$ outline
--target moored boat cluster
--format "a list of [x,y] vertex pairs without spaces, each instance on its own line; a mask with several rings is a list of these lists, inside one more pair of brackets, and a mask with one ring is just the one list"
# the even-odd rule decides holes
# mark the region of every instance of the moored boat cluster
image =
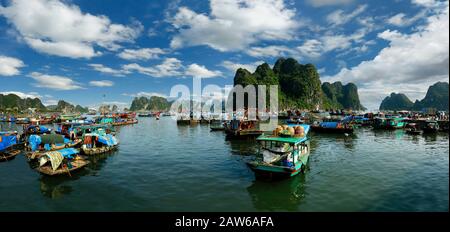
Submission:
[[[441,131],[448,132],[448,118],[445,114],[435,115],[423,115],[410,112],[380,113],[375,114],[371,113],[360,114],[341,112],[326,112],[316,111],[310,112],[286,111],[271,116],[276,116],[280,125],[269,130],[264,125],[269,119],[249,120],[246,111],[239,117],[238,112],[231,115],[220,114],[207,117],[194,118],[193,114],[178,118],[177,126],[209,124],[211,131],[223,131],[228,139],[256,138],[259,148],[252,161],[247,161],[247,165],[258,174],[290,176],[296,175],[306,168],[310,152],[310,131],[317,133],[336,133],[350,136],[356,128],[362,127],[371,128],[375,130],[404,130],[407,135],[418,135],[424,133],[437,133]],[[115,136],[117,126],[129,125],[138,123],[137,117],[154,117],[157,121],[162,116],[170,116],[170,113],[144,113],[120,113],[88,117],[77,115],[50,115],[31,118],[27,117],[2,116],[2,121],[22,125],[22,132],[12,131],[0,132],[0,161],[7,161],[23,153],[34,169],[45,175],[71,175],[71,172],[81,169],[89,164],[89,157],[110,152],[118,148],[119,142]],[[55,125],[54,129],[46,125]]]
[[[133,124],[137,124],[136,114],[131,114],[125,113],[123,114],[103,115],[89,118],[81,116],[70,116],[64,115],[48,117],[52,120],[33,120],[26,118],[28,123],[23,125],[22,132],[12,131],[0,132],[0,161],[7,161],[22,153],[24,154],[33,169],[45,175],[53,176],[58,175],[71,175],[71,172],[81,169],[89,164],[89,156],[93,156],[107,153],[117,149],[119,142],[115,135],[115,128],[119,126]],[[55,129],[42,125],[41,122],[55,125]],[[8,117],[8,123],[14,123],[18,122],[12,117]]]

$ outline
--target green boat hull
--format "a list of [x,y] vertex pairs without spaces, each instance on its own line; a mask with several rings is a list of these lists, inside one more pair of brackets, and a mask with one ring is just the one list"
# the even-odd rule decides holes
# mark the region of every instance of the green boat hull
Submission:
[[287,176],[289,177],[294,176],[300,173],[305,167],[302,163],[298,164],[294,167],[290,168],[287,167],[275,166],[260,164],[256,162],[250,162],[246,164],[256,173],[259,174],[267,175],[268,174],[272,175]]

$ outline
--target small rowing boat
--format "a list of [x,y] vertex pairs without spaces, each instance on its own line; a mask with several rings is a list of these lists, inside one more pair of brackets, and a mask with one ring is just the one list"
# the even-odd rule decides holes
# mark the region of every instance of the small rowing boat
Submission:
[[19,154],[20,154],[20,150],[16,149],[16,148],[18,144],[18,136],[17,132],[0,132],[0,162],[2,162],[7,161],[12,159]]
[[225,130],[224,123],[225,122],[219,121],[212,121],[210,127],[211,131],[221,131]]
[[8,150],[2,151],[0,153],[0,162],[8,161],[12,159],[16,156],[20,154],[21,152],[20,150],[10,149],[12,150]]
[[424,134],[425,133],[437,133],[439,130],[439,125],[437,121],[426,121],[424,127],[422,129]]
[[46,153],[39,158],[39,166],[35,169],[40,173],[51,176],[68,174],[70,176],[72,172],[80,169],[84,167],[90,163],[83,157],[79,155],[79,149],[68,148],[57,151],[51,151]]

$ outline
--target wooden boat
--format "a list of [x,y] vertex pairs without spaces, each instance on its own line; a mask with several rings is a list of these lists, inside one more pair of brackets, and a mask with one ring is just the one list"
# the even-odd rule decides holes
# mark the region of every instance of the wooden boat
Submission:
[[152,117],[153,116],[152,113],[142,113],[137,115],[139,116],[137,117]]
[[39,120],[39,124],[41,125],[52,124],[54,120],[53,118],[42,118],[40,119]]
[[25,154],[29,161],[30,160],[34,160],[39,158],[47,152],[50,151],[57,151],[66,148],[76,148],[80,145],[82,141],[81,139],[80,139],[75,140],[75,141],[61,145],[54,145],[48,150],[36,151],[32,151],[25,153]]
[[30,119],[26,118],[17,118],[15,122],[17,124],[28,124],[30,123]]
[[224,123],[225,122],[219,121],[212,121],[210,127],[211,131],[221,131],[225,130]]
[[18,144],[19,146],[18,136],[17,132],[0,132],[0,162],[7,161],[13,158],[19,154],[20,154],[20,150],[17,149]]
[[187,118],[179,118],[181,119],[177,119],[177,125],[190,125],[190,120],[189,118],[185,119]]
[[114,126],[121,126],[126,125],[137,124],[138,122],[138,120],[134,118],[131,119],[121,120],[116,121],[111,124]]
[[353,125],[349,123],[337,122],[321,122],[323,123],[315,124],[311,125],[311,130],[315,132],[322,133],[340,133],[344,134],[345,133],[350,134],[354,132],[354,127]]
[[44,126],[36,125],[29,125],[24,129],[24,133],[26,136],[31,135],[36,135],[47,134],[51,133],[51,129],[48,128]]
[[94,155],[106,153],[111,151],[117,148],[118,142],[116,138],[110,134],[109,134],[88,133],[90,134],[87,134],[83,135],[83,144],[81,149],[84,155]]
[[404,119],[399,117],[393,117],[381,118],[379,117],[374,119],[373,128],[376,129],[394,130],[403,128],[406,124],[404,121]]
[[94,155],[103,154],[112,151],[116,149],[116,146],[106,146],[90,148],[84,146],[80,149],[82,149],[83,154],[88,155]]
[[7,161],[12,159],[16,156],[20,154],[22,152],[19,150],[12,149],[10,150],[0,151],[0,162],[2,162]]
[[34,160],[39,158],[43,155],[50,151],[56,151],[61,150],[67,148],[75,148],[81,145],[82,139],[76,139],[72,141],[68,141],[61,135],[51,134],[53,135],[31,135],[28,139],[28,145],[27,150],[31,150],[25,154],[28,160]]
[[[307,136],[309,129],[309,125],[301,124],[303,125],[289,125],[290,129],[284,129],[278,134],[274,130],[274,134],[270,135],[265,134],[258,137],[257,140],[260,145],[259,151],[255,160],[247,162],[247,165],[257,174],[273,176],[295,176],[305,169],[309,158],[310,150],[310,144]],[[289,132],[295,129],[294,127],[304,132],[296,133]]]
[[76,160],[69,161],[71,165],[71,168],[67,167],[67,165],[63,165],[54,171],[51,166],[47,165],[39,167],[36,168],[37,171],[41,173],[49,176],[64,175],[71,175],[71,173],[75,171],[83,168],[89,164],[89,161],[84,159],[74,159]]
[[303,122],[302,118],[298,117],[292,117],[287,120],[286,121],[287,124],[304,124],[304,120]]
[[424,127],[422,129],[424,134],[425,133],[437,133],[439,130],[439,125],[437,121],[426,121]]
[[423,132],[419,129],[419,125],[415,123],[408,123],[405,127],[405,133],[412,135],[419,135]]
[[240,137],[256,137],[261,135],[265,132],[259,129],[259,125],[257,121],[248,120],[244,120],[242,121],[234,119],[230,121],[225,124],[225,131],[227,135],[226,136],[239,138]]

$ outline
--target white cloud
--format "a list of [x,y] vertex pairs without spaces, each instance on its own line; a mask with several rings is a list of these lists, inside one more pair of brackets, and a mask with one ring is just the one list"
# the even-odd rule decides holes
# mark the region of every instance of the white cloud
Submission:
[[307,0],[307,3],[315,7],[331,6],[338,5],[345,5],[353,2],[355,0]]
[[37,98],[41,98],[42,96],[35,92],[31,92],[27,93],[16,91],[3,91],[5,92],[0,92],[0,94],[6,95],[10,94],[14,94],[18,96],[23,99],[28,98],[33,98],[31,99]]
[[308,39],[310,40],[306,40],[301,46],[297,47],[297,48],[301,55],[311,58],[318,58],[325,52],[323,47],[323,43],[320,41],[316,39]]
[[336,26],[345,24],[347,23],[354,18],[365,11],[367,9],[367,5],[361,5],[351,12],[344,12],[344,11],[340,9],[333,12],[329,14],[326,18],[329,24]]
[[127,71],[136,71],[142,74],[151,76],[156,77],[170,77],[179,76],[183,74],[181,69],[183,68],[182,63],[181,61],[175,58],[166,58],[161,64],[154,66],[148,67],[144,67],[140,65],[135,63],[129,64],[123,66],[123,69]]
[[123,59],[130,60],[144,60],[155,59],[159,58],[159,55],[165,54],[167,53],[163,50],[159,48],[144,48],[140,49],[126,49],[119,53],[118,56]]
[[427,11],[423,10],[419,12],[419,13],[412,17],[408,17],[403,13],[399,13],[387,19],[387,23],[397,26],[401,27],[402,26],[408,26],[420,19],[425,17],[426,16],[426,12]]
[[220,76],[223,74],[219,71],[213,71],[208,69],[204,66],[196,64],[192,64],[187,67],[184,66],[181,61],[175,58],[166,58],[162,63],[154,66],[145,67],[135,63],[125,65],[121,68],[124,70],[130,72],[134,71],[142,74],[154,77],[173,77],[188,76],[208,78]]
[[330,34],[322,36],[316,39],[311,39],[307,40],[301,45],[296,48],[300,56],[305,57],[316,59],[321,57],[325,53],[332,51],[341,51],[345,49],[349,49],[353,45],[363,43],[363,44],[368,43],[362,39],[367,33],[366,29],[361,29],[349,35],[339,34]]
[[114,82],[107,80],[99,80],[97,81],[91,81],[88,83],[92,86],[99,87],[110,87],[114,85]]
[[82,88],[78,83],[67,77],[62,76],[52,75],[42,74],[38,72],[33,72],[28,76],[30,77],[37,81],[35,84],[36,87],[53,89],[56,90],[71,90],[82,89]]
[[442,2],[434,0],[412,0],[412,3],[420,6],[429,7],[434,7],[440,5]]
[[161,97],[168,98],[168,96],[164,94],[153,92],[148,92],[143,91],[133,94],[124,93],[122,94],[123,96],[138,97],[147,97],[156,96]]
[[256,70],[257,66],[265,62],[263,61],[259,61],[251,63],[245,64],[237,63],[230,61],[224,61],[219,65],[223,67],[234,73],[237,69],[242,68],[243,68],[251,72],[253,72]]
[[88,64],[88,66],[89,66],[95,70],[99,72],[107,74],[112,74],[110,75],[121,77],[121,76],[125,76],[125,74],[129,74],[130,72],[125,70],[121,70],[115,69],[108,67],[105,66],[101,64]]
[[438,81],[448,81],[449,75],[449,12],[448,3],[441,10],[435,10],[433,15],[428,17],[426,25],[419,27],[418,30],[410,34],[404,34],[397,31],[387,30],[378,34],[378,37],[389,42],[389,46],[381,50],[374,59],[361,62],[360,64],[351,68],[343,68],[340,72],[333,76],[324,77],[323,80],[330,81],[355,82],[360,88],[360,93],[363,105],[367,105],[371,108],[377,108],[381,100],[392,91],[405,93],[413,100],[423,98],[428,87]]
[[8,22],[13,25],[25,43],[34,49],[40,52],[52,55],[74,58],[89,58],[100,55],[102,53],[95,50],[95,45],[110,50],[116,50],[121,47],[118,43],[127,42],[132,42],[141,32],[143,28],[141,24],[136,21],[133,26],[126,26],[119,24],[113,24],[108,17],[102,15],[96,16],[87,13],[83,13],[78,6],[57,0],[16,0],[6,7],[0,6],[0,14],[8,19]]
[[12,76],[20,74],[20,73],[19,69],[25,66],[25,64],[20,60],[16,58],[4,56],[0,55],[0,76]]
[[258,1],[248,0],[210,0],[211,15],[199,14],[185,7],[179,8],[175,16],[171,19],[171,23],[179,33],[175,35],[171,42],[171,48],[178,48],[186,46],[206,45],[220,51],[226,51],[241,50],[256,42],[264,40],[288,40],[292,39],[295,33],[295,29],[299,26],[299,22],[294,19],[295,15],[295,10],[286,8],[283,0],[262,0]]
[[291,49],[285,46],[281,46],[271,45],[273,46],[259,47],[252,47],[246,50],[246,53],[251,56],[254,57],[277,57],[284,56],[287,52],[291,50]]
[[219,71],[213,71],[209,70],[204,66],[199,65],[194,63],[194,64],[189,65],[185,72],[186,75],[194,77],[210,78],[213,77],[221,76],[223,74]]

